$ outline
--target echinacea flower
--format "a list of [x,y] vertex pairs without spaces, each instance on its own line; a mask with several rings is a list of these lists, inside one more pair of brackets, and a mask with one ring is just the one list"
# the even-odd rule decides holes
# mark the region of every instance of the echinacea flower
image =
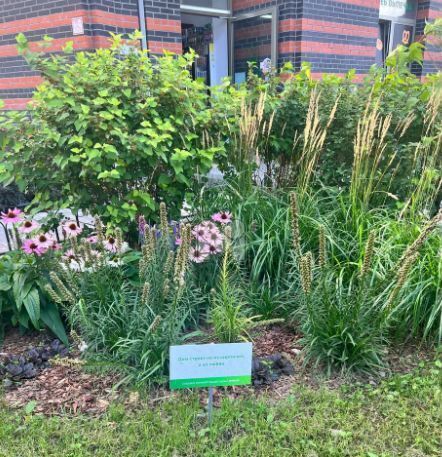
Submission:
[[232,219],[232,216],[230,212],[221,211],[212,215],[212,220],[216,222],[218,222],[222,224],[227,224],[231,223]]
[[215,255],[222,252],[222,244],[208,244],[204,247],[204,251],[211,255]]
[[76,237],[80,234],[82,233],[82,228],[78,225],[76,221],[71,220],[66,222],[63,225],[63,229],[66,234],[67,237]]
[[62,245],[55,240],[53,240],[53,242],[51,246],[50,247],[51,250],[56,251],[60,250],[62,249]]
[[212,221],[208,220],[206,221],[204,221],[200,224],[203,225],[208,230],[210,231],[211,230],[217,229],[217,227]]
[[54,240],[52,236],[48,234],[43,233],[38,235],[34,238],[34,239],[40,247],[47,249],[53,245],[54,244]]
[[224,238],[220,231],[216,228],[215,229],[208,231],[204,237],[203,240],[209,244],[216,245],[222,245]]
[[193,235],[197,241],[202,241],[205,237],[206,236],[208,231],[206,227],[202,224],[198,224],[193,228],[192,233]]
[[90,236],[86,238],[86,241],[91,244],[96,244],[98,241],[98,236],[96,235],[90,235]]
[[22,248],[25,253],[30,254],[34,254],[38,256],[40,256],[46,252],[47,248],[45,248],[38,244],[38,242],[34,239],[28,239],[23,242]]
[[117,252],[117,239],[113,236],[108,236],[105,241],[104,244],[105,249],[111,252]]
[[75,253],[73,249],[69,249],[63,254],[63,258],[68,261],[73,261],[77,259],[77,255]]
[[182,243],[182,238],[179,237],[175,239],[175,245],[180,246]]
[[9,209],[7,212],[3,213],[2,211],[0,219],[4,223],[17,223],[22,221],[23,217],[23,212],[20,210],[16,208],[12,209]]
[[197,247],[193,247],[190,249],[189,258],[190,260],[195,263],[200,263],[204,262],[207,258],[208,257],[208,253],[203,249],[205,248]]
[[40,224],[33,220],[25,220],[18,229],[19,232],[27,234],[28,233],[30,233],[40,227]]

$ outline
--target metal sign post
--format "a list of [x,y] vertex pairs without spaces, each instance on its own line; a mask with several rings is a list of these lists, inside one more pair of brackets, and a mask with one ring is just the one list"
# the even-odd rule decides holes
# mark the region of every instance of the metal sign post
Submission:
[[209,387],[208,392],[208,423],[209,427],[211,427],[213,418],[213,387]]

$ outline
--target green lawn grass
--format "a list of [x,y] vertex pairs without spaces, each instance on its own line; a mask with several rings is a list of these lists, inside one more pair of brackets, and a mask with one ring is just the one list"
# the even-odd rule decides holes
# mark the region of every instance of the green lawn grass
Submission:
[[103,418],[77,417],[59,417],[47,418],[35,415],[26,415],[25,411],[13,412],[0,405],[0,455],[9,457],[48,456],[80,457],[85,456],[203,456],[207,457],[236,456],[363,456],[368,457],[383,456],[439,456],[442,449],[441,395],[442,363],[437,362],[426,366],[411,374],[397,376],[386,381],[379,387],[360,386],[333,391],[294,387],[290,397],[278,401],[268,398],[252,398],[234,401],[226,400],[216,409],[213,426],[209,431],[197,396],[184,396],[180,401],[166,401],[154,408],[140,407],[138,411],[126,411],[122,405],[113,405]]

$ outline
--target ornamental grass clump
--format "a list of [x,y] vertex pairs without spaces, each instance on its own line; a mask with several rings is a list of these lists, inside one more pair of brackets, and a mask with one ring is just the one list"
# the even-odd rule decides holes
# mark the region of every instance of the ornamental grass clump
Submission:
[[[292,311],[292,321],[301,325],[306,354],[306,359],[325,366],[329,372],[333,370],[370,372],[385,364],[385,353],[387,345],[403,325],[406,307],[410,305],[408,298],[413,296],[415,290],[425,291],[420,284],[416,285],[414,270],[421,268],[428,248],[438,238],[433,236],[442,220],[442,210],[426,224],[415,239],[401,248],[403,253],[392,262],[393,249],[390,245],[392,239],[386,228],[376,227],[357,234],[353,240],[361,253],[359,260],[351,255],[342,256],[344,238],[341,231],[325,226],[326,218],[318,228],[318,247],[313,250],[319,254],[315,263],[313,252],[299,253],[293,246],[293,264],[291,290],[298,304]],[[294,239],[301,238],[296,222],[297,212],[292,225]],[[297,198],[292,194],[291,202]]]

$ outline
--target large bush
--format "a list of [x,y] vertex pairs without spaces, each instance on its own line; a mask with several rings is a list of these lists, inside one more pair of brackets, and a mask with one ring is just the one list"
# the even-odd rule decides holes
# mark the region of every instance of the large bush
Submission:
[[5,142],[1,155],[1,183],[15,182],[20,188],[36,194],[32,204],[38,209],[68,207],[74,210],[82,209],[99,215],[115,224],[132,221],[142,211],[153,215],[159,201],[165,201],[172,212],[176,214],[190,188],[194,174],[209,171],[216,153],[222,151],[215,142],[206,139],[204,133],[211,120],[207,88],[202,82],[192,80],[189,70],[194,55],[174,56],[168,54],[159,58],[150,58],[135,47],[122,46],[121,37],[115,36],[111,47],[93,52],[77,52],[73,58],[69,54],[49,57],[30,53],[24,36],[18,38],[21,51],[33,67],[41,71],[46,81],[35,92],[29,112],[15,115],[2,123],[13,140],[9,145]]

